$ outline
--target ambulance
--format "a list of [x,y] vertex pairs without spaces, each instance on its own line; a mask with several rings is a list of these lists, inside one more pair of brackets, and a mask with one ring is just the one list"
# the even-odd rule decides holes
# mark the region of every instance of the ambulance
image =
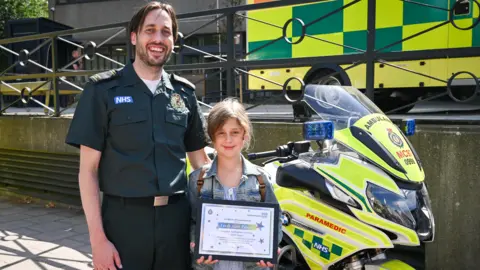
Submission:
[[[398,108],[397,112],[407,112],[412,108],[411,104],[419,100],[442,98],[463,103],[475,100],[480,90],[478,77],[480,73],[480,48],[479,0],[382,0],[375,2],[375,50],[388,58],[384,59],[377,57],[374,63],[374,101],[385,113]],[[365,92],[367,87],[367,64],[358,62],[367,49],[368,33],[367,29],[369,0],[330,0],[248,11],[246,22],[247,55],[246,60],[277,60],[274,65],[248,70],[253,76],[248,76],[248,90],[266,95],[274,95],[282,92],[284,82],[290,78],[295,77],[302,79],[306,84],[351,85]],[[291,79],[287,90],[295,91],[300,89],[300,82]],[[268,0],[248,0],[248,4],[273,2]],[[306,63],[305,58],[313,58],[312,63]],[[318,20],[329,13],[333,14]]]

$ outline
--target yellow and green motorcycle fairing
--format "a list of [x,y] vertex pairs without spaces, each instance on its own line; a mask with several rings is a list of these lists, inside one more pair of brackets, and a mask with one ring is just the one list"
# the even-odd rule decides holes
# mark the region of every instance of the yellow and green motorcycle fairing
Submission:
[[[374,113],[360,118],[353,126],[357,129],[347,128],[335,131],[335,140],[349,147],[379,166],[386,170],[394,176],[400,179],[416,182],[424,182],[425,175],[413,148],[397,126],[384,114]],[[377,142],[371,142],[372,139],[363,140],[367,143],[362,143],[361,139],[364,138],[363,133],[369,133],[371,138]],[[383,154],[389,156],[382,159],[379,154]],[[382,148],[375,152],[377,144]],[[370,142],[372,147],[367,147]]]
[[[367,181],[361,181],[359,179],[369,179],[368,181],[386,183],[383,186],[394,192],[400,192],[398,188],[380,171],[374,167],[366,165],[348,156],[341,156],[337,164],[315,164],[315,170],[357,201],[365,210],[360,210],[353,207],[349,207],[354,216],[337,209],[322,201],[320,196],[313,195],[308,191],[286,188],[274,184],[274,191],[282,211],[288,215],[288,222],[283,228],[284,234],[293,241],[310,268],[311,269],[326,269],[337,262],[362,250],[393,248],[393,244],[416,245],[420,243],[415,231],[407,228],[385,219],[372,212],[372,205],[367,201],[365,193]],[[382,229],[392,232],[399,236],[397,240],[391,240]],[[346,179],[357,179],[350,182]],[[355,174],[353,169],[359,169]],[[281,166],[277,162],[275,166]]]

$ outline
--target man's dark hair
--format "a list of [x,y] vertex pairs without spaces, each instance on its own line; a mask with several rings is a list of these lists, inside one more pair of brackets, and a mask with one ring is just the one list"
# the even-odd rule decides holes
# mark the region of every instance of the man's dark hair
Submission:
[[135,13],[130,22],[129,27],[129,33],[133,32],[138,34],[144,22],[146,17],[151,11],[159,9],[166,11],[169,15],[172,21],[172,27],[174,42],[178,41],[177,40],[178,27],[176,15],[175,11],[172,6],[168,4],[155,1],[150,2]]

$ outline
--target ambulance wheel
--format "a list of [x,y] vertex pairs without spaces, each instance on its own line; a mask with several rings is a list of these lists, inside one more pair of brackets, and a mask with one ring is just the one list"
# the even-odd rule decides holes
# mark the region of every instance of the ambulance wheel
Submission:
[[328,69],[322,69],[318,71],[315,74],[309,78],[308,79],[307,83],[309,84],[328,85],[343,85],[343,83],[338,74],[335,76],[329,76],[327,75],[335,73],[335,71]]

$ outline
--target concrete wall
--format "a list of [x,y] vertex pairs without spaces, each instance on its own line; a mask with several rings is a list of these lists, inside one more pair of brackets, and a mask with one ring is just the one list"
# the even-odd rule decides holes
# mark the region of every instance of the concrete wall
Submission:
[[20,116],[0,116],[0,148],[26,150],[56,153],[79,153],[76,149],[65,144],[64,142],[70,122],[70,118],[48,118]]
[[[418,132],[411,140],[422,160],[426,171],[428,185],[436,219],[436,239],[434,243],[426,245],[427,269],[476,269],[476,258],[480,252],[480,236],[479,232],[480,224],[480,201],[478,193],[480,189],[480,181],[478,174],[480,167],[480,162],[478,138],[480,138],[480,126],[449,126],[423,125],[419,124],[417,128]],[[5,116],[0,118],[0,148],[20,149],[64,153],[76,153],[77,151],[63,143],[70,120],[66,118],[50,119],[45,118],[17,117]],[[272,150],[278,145],[288,141],[301,139],[301,125],[288,123],[254,123],[255,140],[252,145],[254,151],[261,151]]]
[[480,236],[479,232],[480,226],[480,198],[478,192],[480,188],[480,157],[479,153],[480,147],[478,141],[480,137],[480,127],[436,126],[419,126],[419,133],[411,140],[422,160],[425,168],[429,190],[432,201],[432,206],[436,221],[436,238],[435,243],[427,245],[427,264],[430,269],[476,269],[478,265],[478,255],[480,251]]

